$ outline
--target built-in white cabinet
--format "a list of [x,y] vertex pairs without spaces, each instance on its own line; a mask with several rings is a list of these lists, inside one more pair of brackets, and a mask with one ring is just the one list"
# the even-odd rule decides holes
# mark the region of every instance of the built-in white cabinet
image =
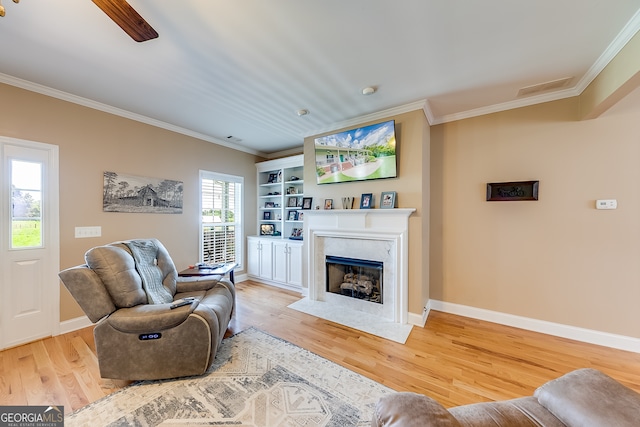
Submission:
[[304,159],[302,154],[285,158],[257,163],[257,235],[248,237],[247,252],[247,273],[250,278],[265,283],[289,289],[300,290],[302,286],[303,272],[303,241],[289,238],[295,236],[300,236],[303,226],[302,210],[304,194],[303,167]]
[[250,278],[269,284],[289,289],[300,290],[302,285],[303,269],[302,264],[303,242],[298,240],[280,239],[270,237],[248,236],[247,252],[248,264],[247,273]]
[[271,240],[249,237],[247,247],[247,274],[255,278],[267,280],[271,280],[273,273],[272,250]]
[[272,245],[273,253],[273,280],[279,282],[284,283],[290,286],[298,287],[302,287],[302,246],[301,242],[283,241],[274,241]]

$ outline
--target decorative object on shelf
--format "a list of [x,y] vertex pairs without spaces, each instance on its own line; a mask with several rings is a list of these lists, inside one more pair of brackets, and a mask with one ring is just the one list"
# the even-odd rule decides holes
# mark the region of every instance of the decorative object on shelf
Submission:
[[298,212],[296,211],[290,211],[288,216],[288,220],[291,221],[296,221],[298,218]]
[[388,192],[382,192],[381,195],[380,204],[380,208],[384,209],[388,209],[395,208],[396,202],[396,192],[392,191]]
[[260,227],[260,234],[262,235],[273,236],[275,232],[275,225],[273,224],[261,224]]
[[353,209],[353,206],[355,198],[353,197],[343,197],[342,200],[342,205],[343,209]]
[[302,204],[301,208],[305,210],[310,210],[312,206],[312,197],[304,197],[302,200]]
[[298,221],[303,221],[304,217],[304,213],[302,212],[298,212]]
[[278,173],[270,173],[268,179],[268,183],[277,183],[278,181],[277,182],[278,177]]
[[329,210],[333,209],[333,199],[325,199],[324,208],[325,210]]
[[395,121],[388,121],[317,138],[315,140],[316,175],[318,184],[324,184],[397,177]]
[[290,197],[288,200],[287,206],[290,207],[298,207],[298,198],[296,197]]
[[302,240],[303,238],[303,229],[301,228],[293,228],[291,234],[289,238],[293,240]]
[[263,220],[269,220],[273,219],[271,217],[271,213],[270,211],[267,211],[263,212]]
[[274,202],[265,202],[265,208],[274,208],[275,206]]
[[360,209],[371,209],[373,206],[373,194],[371,193],[363,193],[361,197]]
[[534,200],[538,200],[539,181],[520,181],[518,182],[487,183],[486,194],[486,201],[513,201]]
[[286,194],[294,195],[297,194],[297,190],[296,187],[288,187],[287,190]]

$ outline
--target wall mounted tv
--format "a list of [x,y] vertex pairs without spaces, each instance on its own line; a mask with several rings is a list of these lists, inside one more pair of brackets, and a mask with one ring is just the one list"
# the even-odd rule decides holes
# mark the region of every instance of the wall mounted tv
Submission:
[[315,139],[315,151],[317,184],[335,183],[397,177],[396,148],[395,122],[392,120],[321,137]]

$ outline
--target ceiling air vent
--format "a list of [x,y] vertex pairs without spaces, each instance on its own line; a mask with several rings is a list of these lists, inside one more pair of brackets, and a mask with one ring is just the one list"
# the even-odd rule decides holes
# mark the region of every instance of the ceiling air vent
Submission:
[[518,92],[517,96],[522,97],[549,91],[554,90],[560,89],[566,87],[573,80],[573,76],[551,81],[534,85],[521,88]]

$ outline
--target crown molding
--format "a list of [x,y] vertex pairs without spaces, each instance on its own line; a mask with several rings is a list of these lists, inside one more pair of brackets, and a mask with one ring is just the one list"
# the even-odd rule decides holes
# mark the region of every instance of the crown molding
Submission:
[[249,148],[232,144],[228,142],[162,121],[139,114],[88,99],[42,85],[0,73],[0,82],[33,92],[79,105],[139,122],[201,140],[251,154],[265,157],[266,154]]
[[304,138],[338,130],[339,129],[357,126],[363,123],[382,119],[421,109],[424,110],[427,103],[426,99],[421,100],[395,107],[358,117],[353,118],[348,120],[331,124],[325,127],[313,130],[308,132],[303,135]]

